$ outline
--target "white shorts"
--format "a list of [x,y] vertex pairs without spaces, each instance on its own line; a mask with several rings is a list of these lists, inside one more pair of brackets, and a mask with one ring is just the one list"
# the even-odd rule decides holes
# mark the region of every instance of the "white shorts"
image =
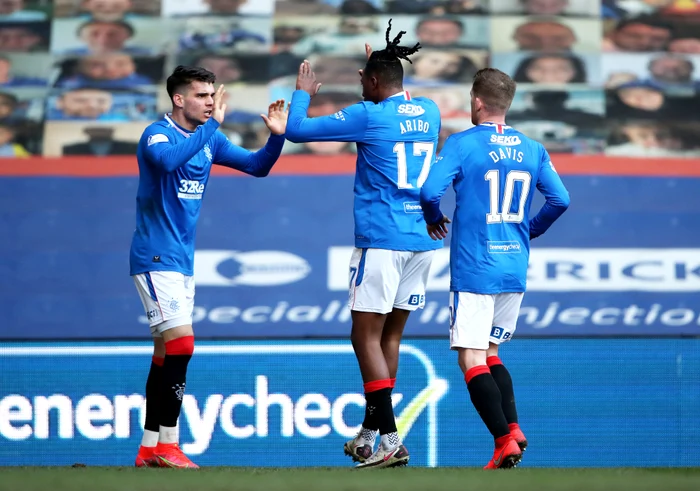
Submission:
[[386,314],[397,308],[412,311],[424,307],[426,285],[431,264],[435,251],[397,251],[382,249],[363,249],[354,248],[350,263],[349,308],[354,311],[371,312]]
[[195,288],[194,278],[177,272],[165,271],[156,271],[134,275],[133,278],[138,292],[142,301],[149,323],[152,336],[160,338],[163,331],[179,326],[192,325],[192,320],[194,304]]
[[465,348],[484,350],[488,349],[489,343],[500,344],[511,339],[515,331],[521,303],[524,293],[479,294],[464,292],[450,292],[450,349]]

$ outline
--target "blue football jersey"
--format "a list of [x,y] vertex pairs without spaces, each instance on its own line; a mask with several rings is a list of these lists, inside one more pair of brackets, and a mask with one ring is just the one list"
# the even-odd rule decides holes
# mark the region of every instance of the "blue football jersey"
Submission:
[[[427,223],[434,224],[442,219],[439,202],[447,187],[452,183],[456,194],[456,206],[453,218],[450,257],[451,291],[490,294],[525,291],[529,256],[529,240],[544,233],[569,205],[569,196],[544,147],[508,126],[490,123],[484,123],[448,138],[427,181],[421,191],[421,202]],[[544,194],[546,201],[539,213],[530,221],[530,207],[535,188]]]
[[154,271],[175,271],[191,277],[193,272],[196,227],[212,164],[220,164],[257,177],[266,176],[280,155],[284,142],[284,136],[271,135],[266,146],[254,153],[233,144],[218,129],[219,123],[212,117],[192,133],[179,126],[167,114],[164,119],[147,126],[138,144],[137,157],[139,172],[139,183],[136,201],[136,225],[130,251],[130,275]]
[[293,142],[328,141],[356,142],[358,151],[354,189],[355,246],[359,248],[375,248],[405,251],[425,251],[442,248],[442,241],[435,242],[428,236],[419,199],[421,187],[427,178],[434,160],[440,128],[440,116],[438,106],[428,98],[411,98],[408,92],[403,91],[379,103],[363,102],[350,106],[332,115],[308,119],[307,114],[310,97],[305,91],[297,90],[293,94],[286,132],[287,139]]

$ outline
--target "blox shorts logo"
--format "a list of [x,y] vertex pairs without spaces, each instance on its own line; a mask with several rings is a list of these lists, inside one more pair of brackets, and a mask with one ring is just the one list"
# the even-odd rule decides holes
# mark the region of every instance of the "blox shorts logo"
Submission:
[[420,306],[424,305],[425,301],[425,296],[421,294],[411,294],[409,298],[408,304],[412,306]]
[[297,282],[303,279],[311,272],[311,268],[306,260],[291,253],[280,251],[256,251],[246,252],[227,250],[201,250],[195,252],[195,281],[198,286],[274,286]]
[[425,109],[417,105],[411,104],[401,104],[398,108],[398,113],[403,115],[414,116],[419,116],[425,113]]
[[494,326],[493,325],[490,335],[490,337],[496,340],[508,341],[507,340],[511,338],[511,333],[507,331],[500,327]]

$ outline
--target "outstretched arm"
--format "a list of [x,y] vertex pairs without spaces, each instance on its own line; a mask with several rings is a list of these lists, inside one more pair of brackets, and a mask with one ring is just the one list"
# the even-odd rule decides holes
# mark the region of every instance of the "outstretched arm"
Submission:
[[287,139],[295,143],[315,141],[328,141],[357,142],[363,138],[367,129],[368,118],[366,106],[361,103],[350,106],[332,115],[313,118],[307,116],[308,107],[312,97],[316,94],[321,86],[316,80],[315,74],[311,69],[307,60],[300,65],[297,81],[297,90],[293,93],[287,125],[286,134]]
[[279,100],[272,103],[268,109],[268,115],[260,114],[271,133],[265,146],[256,152],[252,152],[233,144],[220,132],[217,137],[217,147],[214,163],[220,165],[235,169],[256,177],[264,177],[268,175],[271,169],[278,159],[281,153],[285,139],[284,135],[287,118],[287,113],[284,108],[285,100]]

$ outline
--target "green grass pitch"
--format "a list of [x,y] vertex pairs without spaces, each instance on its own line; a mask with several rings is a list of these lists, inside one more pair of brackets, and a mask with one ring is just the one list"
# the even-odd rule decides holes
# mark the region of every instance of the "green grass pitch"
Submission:
[[110,491],[282,491],[361,491],[376,490],[399,491],[522,491],[526,490],[549,491],[596,491],[600,490],[631,491],[700,491],[700,468],[683,469],[677,468],[651,469],[630,468],[590,469],[560,469],[528,468],[492,471],[470,468],[402,468],[358,471],[351,468],[273,468],[212,467],[199,470],[143,469],[112,467],[63,468],[59,467],[0,467],[0,490],[25,491],[101,490]]

